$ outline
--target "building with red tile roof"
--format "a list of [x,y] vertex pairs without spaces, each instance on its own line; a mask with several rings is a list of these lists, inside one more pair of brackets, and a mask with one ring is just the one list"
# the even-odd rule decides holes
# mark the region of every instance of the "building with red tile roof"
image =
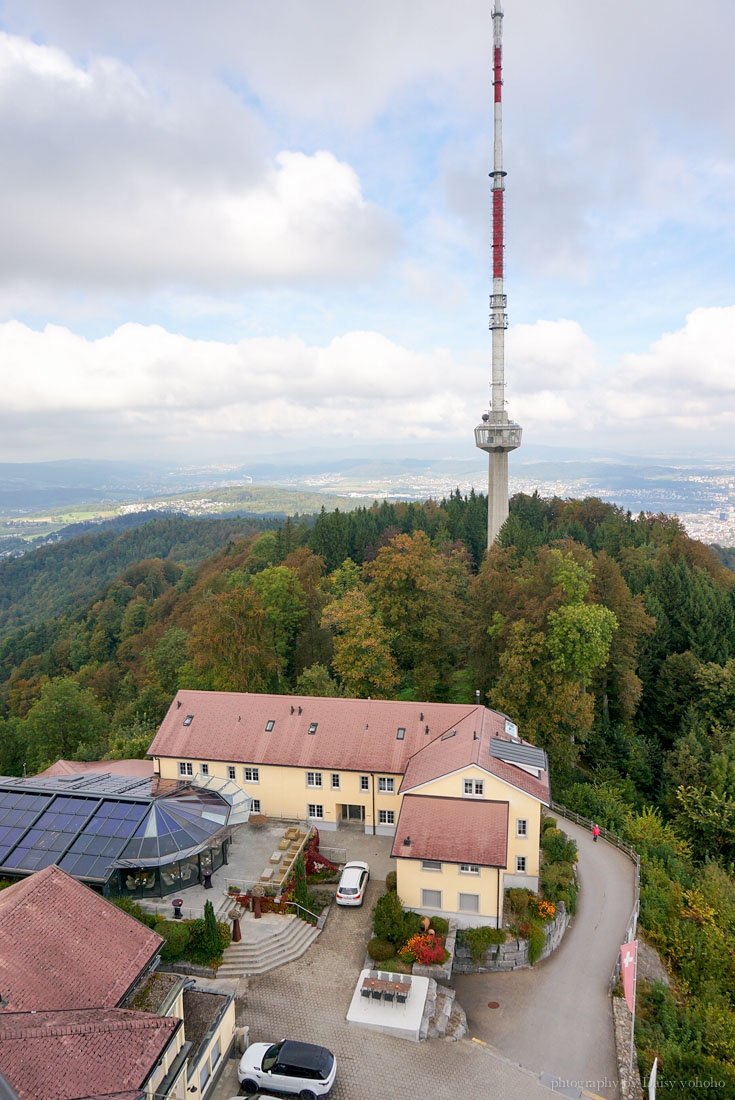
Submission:
[[52,1097],[56,1100],[76,1100],[81,1097],[95,1097],[108,1095],[138,1097],[157,1074],[158,1063],[163,1061],[175,1035],[183,1027],[180,1019],[112,1008],[37,1012],[6,1012],[0,1016],[0,1053],[2,1073],[12,1084],[21,1100],[40,1100]]
[[152,761],[136,759],[89,761],[81,761],[60,759],[50,766],[36,775],[41,776],[78,775],[89,773],[97,773],[136,777],[151,777],[153,773]]
[[0,892],[0,992],[7,1003],[5,1011],[17,1012],[42,1009],[85,1008],[111,1008],[117,1006],[141,975],[155,960],[163,943],[160,936],[55,866],[50,866]]
[[[157,773],[168,779],[202,775],[238,782],[252,799],[254,812],[312,822],[322,830],[336,830],[343,822],[361,822],[366,832],[403,836],[414,831],[407,821],[425,822],[427,852],[435,844],[434,856],[404,858],[403,845],[397,845],[399,891],[407,906],[457,915],[478,903],[478,923],[502,920],[502,891],[510,886],[538,887],[540,811],[550,800],[548,760],[542,749],[522,741],[509,717],[480,705],[179,690],[150,747]],[[453,879],[451,888],[435,889],[423,875],[436,875],[436,867],[421,868],[421,862],[440,864]],[[476,900],[464,881],[453,881],[457,874],[480,875],[482,886]],[[432,816],[448,825],[430,831]],[[476,829],[482,829],[485,843],[478,845]],[[458,871],[460,865],[471,865],[472,871]]]
[[200,1100],[209,1093],[234,1041],[235,1025],[234,995],[208,991],[197,998],[208,1003],[204,1014],[200,1002],[191,1019],[192,1040],[185,1035],[188,1014],[184,978],[155,971],[163,938],[54,865],[0,891],[0,1095],[8,1095],[3,1078],[22,1100],[68,1100],[105,1095],[136,1100],[144,1093],[162,1100],[193,1092]]

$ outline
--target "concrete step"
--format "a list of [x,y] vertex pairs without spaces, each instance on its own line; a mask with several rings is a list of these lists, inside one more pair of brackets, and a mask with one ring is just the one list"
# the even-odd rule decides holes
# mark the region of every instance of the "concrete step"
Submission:
[[218,970],[218,976],[233,977],[264,973],[302,956],[319,934],[319,929],[300,920],[284,918],[283,925],[276,928],[270,936],[260,938],[256,941],[248,942],[247,927],[243,928],[244,940],[229,946],[225,951],[222,965]]

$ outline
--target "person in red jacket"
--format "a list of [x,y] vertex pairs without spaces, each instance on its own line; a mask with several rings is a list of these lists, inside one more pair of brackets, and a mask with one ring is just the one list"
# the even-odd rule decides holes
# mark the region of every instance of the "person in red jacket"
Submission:
[[596,842],[600,834],[600,828],[598,824],[594,823],[592,827],[592,831],[593,841]]

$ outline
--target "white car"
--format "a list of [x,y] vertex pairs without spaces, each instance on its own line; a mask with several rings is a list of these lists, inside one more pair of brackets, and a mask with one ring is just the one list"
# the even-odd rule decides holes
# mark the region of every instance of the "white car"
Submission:
[[263,1088],[296,1095],[302,1100],[315,1100],[319,1097],[327,1096],[333,1085],[336,1075],[336,1060],[333,1054],[325,1048],[314,1044],[290,1040],[283,1040],[277,1044],[259,1043],[251,1044],[240,1060],[237,1072],[241,1088],[250,1096]]
[[345,864],[340,879],[336,894],[336,904],[347,906],[361,906],[364,900],[366,887],[369,880],[369,867],[367,863],[359,861],[352,861]]

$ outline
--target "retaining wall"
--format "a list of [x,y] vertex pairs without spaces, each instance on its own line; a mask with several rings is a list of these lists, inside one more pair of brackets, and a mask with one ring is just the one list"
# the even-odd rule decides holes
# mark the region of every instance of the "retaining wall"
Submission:
[[[514,939],[500,945],[491,945],[484,958],[477,962],[473,960],[469,947],[462,944],[456,944],[454,955],[454,973],[477,973],[491,971],[504,971],[528,967],[528,941],[521,939]],[[545,945],[539,960],[545,959],[558,947],[562,940],[571,919],[567,912],[563,902],[558,902],[555,920],[545,927]]]

